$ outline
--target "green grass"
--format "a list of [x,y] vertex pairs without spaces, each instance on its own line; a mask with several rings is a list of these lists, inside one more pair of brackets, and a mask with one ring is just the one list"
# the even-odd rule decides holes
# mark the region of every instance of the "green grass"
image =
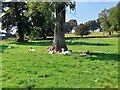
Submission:
[[[7,88],[37,88],[117,88],[118,86],[118,39],[116,38],[89,38],[81,39],[74,39],[74,44],[69,43],[72,40],[66,40],[69,49],[73,50],[73,52],[87,51],[88,50],[94,53],[88,56],[82,56],[78,54],[74,53],[71,55],[50,54],[46,53],[47,48],[51,46],[51,42],[50,44],[47,40],[41,41],[31,41],[27,43],[17,43],[14,41],[4,41],[1,43],[3,47],[2,51],[2,87]],[[36,49],[36,52],[29,52],[29,47],[32,47]],[[7,49],[7,45],[8,47],[10,45],[15,47],[12,49]],[[102,43],[100,44],[97,43]]]
[[[103,36],[103,32],[93,32],[90,34],[83,37],[90,36]],[[80,35],[70,34],[65,34],[65,37],[80,37]],[[113,36],[117,36],[119,34],[115,32],[111,35]],[[105,36],[109,36],[109,34],[105,32],[104,35]]]
[[[94,32],[88,35],[89,36],[103,36],[103,32]],[[105,35],[108,35],[108,33],[105,33]]]

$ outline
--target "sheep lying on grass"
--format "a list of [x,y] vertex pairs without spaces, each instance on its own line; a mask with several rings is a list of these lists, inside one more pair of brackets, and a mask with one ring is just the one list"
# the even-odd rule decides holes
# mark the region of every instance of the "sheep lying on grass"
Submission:
[[[62,52],[56,52],[56,53],[61,54],[70,54],[68,55],[72,54],[72,50],[67,50],[66,52],[64,48],[61,49]],[[47,50],[49,54],[55,54],[55,52],[55,51],[50,49],[49,47],[48,50]]]
[[11,46],[6,47],[9,49],[13,49],[15,47]]
[[29,52],[35,52],[36,50],[31,47],[30,46]]
[[68,55],[72,54],[72,50],[67,50],[66,52],[64,48],[60,49],[62,50],[61,54],[70,54]]
[[[73,53],[72,50],[67,50],[65,51],[64,47],[63,49],[62,47],[61,52],[56,52],[57,53],[59,54],[70,55]],[[90,55],[90,51],[85,51],[87,52],[76,52],[74,53],[79,53],[80,55],[85,56]],[[49,47],[48,50],[47,50],[49,54],[55,54],[55,52],[55,51],[50,49]]]
[[48,52],[50,53],[48,54],[52,54],[56,53],[52,50]]

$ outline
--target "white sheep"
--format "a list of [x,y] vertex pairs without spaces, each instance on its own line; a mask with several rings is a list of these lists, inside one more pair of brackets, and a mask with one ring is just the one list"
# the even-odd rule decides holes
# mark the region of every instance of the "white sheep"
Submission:
[[6,47],[9,49],[13,49],[15,47],[11,46]]
[[35,52],[36,50],[31,47],[30,48],[29,52],[30,51],[31,52]]
[[72,50],[67,50],[66,52],[64,48],[60,49],[63,51],[60,53],[65,54],[72,54]]
[[48,54],[54,54],[54,51],[52,50],[48,52],[50,53]]

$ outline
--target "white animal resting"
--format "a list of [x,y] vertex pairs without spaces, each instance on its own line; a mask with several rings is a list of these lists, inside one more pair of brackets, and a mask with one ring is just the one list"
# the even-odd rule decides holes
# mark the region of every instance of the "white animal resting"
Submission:
[[63,54],[72,54],[72,51],[70,50],[66,50],[68,51],[64,51]]
[[31,52],[35,52],[36,50],[31,47],[30,48],[29,52],[30,51]]
[[13,49],[13,46],[8,46],[7,48],[9,49]]
[[52,50],[48,52],[50,53],[48,54],[54,54],[54,51]]
[[[60,49],[62,50],[62,52],[58,54],[72,54],[72,50],[67,50],[66,52],[64,48]],[[53,49],[52,51],[50,48],[49,53],[50,54],[54,54],[55,53]]]
[[66,49],[62,48],[61,51],[62,49],[62,53],[60,54],[72,54],[72,50],[63,51]]
[[86,56],[88,54],[84,53],[80,55]]
[[52,48],[47,48],[48,53],[50,54],[54,54],[55,53],[54,50],[50,49]]

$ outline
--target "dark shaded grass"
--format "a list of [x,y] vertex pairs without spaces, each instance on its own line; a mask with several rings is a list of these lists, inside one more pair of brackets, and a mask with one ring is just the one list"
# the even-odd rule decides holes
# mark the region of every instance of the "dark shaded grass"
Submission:
[[[26,45],[39,46],[51,46],[52,44],[52,42],[44,41],[40,41],[42,42],[13,42],[9,44],[13,44],[22,45]],[[84,42],[76,42],[72,43],[67,41],[66,44],[69,45],[80,45],[93,46],[111,46],[112,44],[105,43],[99,42],[94,43]]]
[[7,49],[8,45],[0,45],[0,53],[1,53],[5,52],[3,51]]
[[49,46],[53,43],[46,41],[34,42],[29,42],[31,41],[27,42],[11,42],[10,44],[23,45],[27,45],[30,46],[28,45],[37,46]]
[[96,57],[90,57],[92,56],[88,57],[85,58],[92,60],[96,60],[105,61],[103,60],[108,61],[112,60],[115,61],[120,61],[120,55],[118,54],[113,54],[99,53],[92,53],[89,55],[94,55]]
[[68,46],[69,45],[80,45],[93,46],[111,46],[112,44],[105,43],[99,42],[94,43],[82,42],[76,42],[72,43],[70,42],[66,42]]

